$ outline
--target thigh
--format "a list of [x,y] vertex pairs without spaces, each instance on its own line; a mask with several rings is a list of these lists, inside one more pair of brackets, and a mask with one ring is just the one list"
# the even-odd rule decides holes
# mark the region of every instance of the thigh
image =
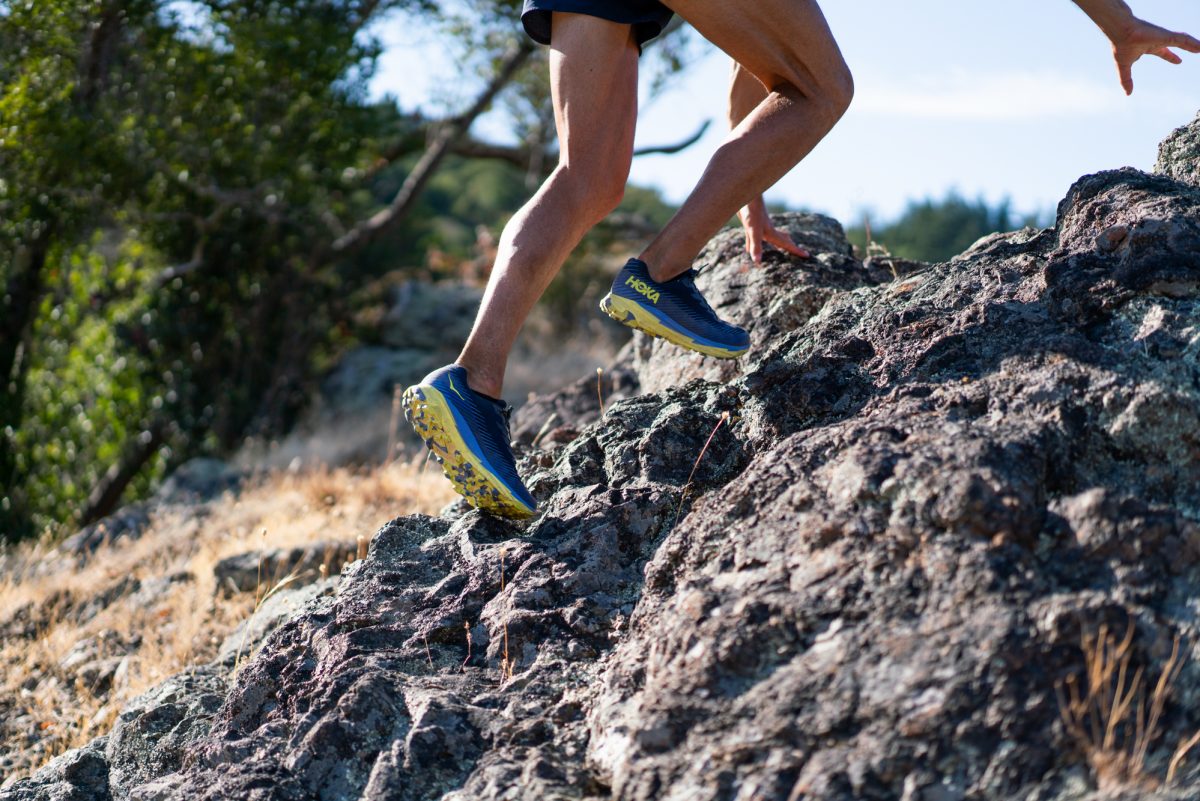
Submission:
[[848,80],[849,73],[833,35],[816,0],[755,0],[743,3],[732,3],[727,0],[663,0],[664,4],[680,15],[707,39],[724,51],[761,81],[767,89],[773,89],[782,83],[792,84],[806,94],[819,94]]
[[565,166],[603,165],[606,169],[627,171],[631,160],[636,122],[638,52],[631,26],[581,14],[554,12],[550,50],[550,74],[561,163]]

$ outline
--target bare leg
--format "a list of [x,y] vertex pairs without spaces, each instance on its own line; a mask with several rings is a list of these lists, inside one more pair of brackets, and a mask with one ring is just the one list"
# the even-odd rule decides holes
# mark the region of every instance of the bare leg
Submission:
[[752,3],[731,4],[725,0],[665,0],[667,4],[762,83],[766,96],[743,119],[713,156],[694,190],[674,217],[641,255],[655,280],[665,281],[687,270],[702,247],[738,210],[781,178],[826,135],[848,107],[853,91],[852,78],[816,0],[756,0]]
[[517,335],[530,310],[586,232],[617,206],[623,194],[632,156],[637,107],[637,51],[630,27],[585,15],[554,12],[550,61],[551,82],[560,152],[559,164],[532,199],[513,216],[503,231],[496,260],[475,324],[457,363],[468,369],[471,389],[499,398],[507,359]]

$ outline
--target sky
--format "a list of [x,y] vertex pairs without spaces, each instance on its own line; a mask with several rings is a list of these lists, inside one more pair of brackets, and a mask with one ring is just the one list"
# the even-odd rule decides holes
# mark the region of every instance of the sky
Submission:
[[[830,0],[821,5],[855,78],[856,96],[849,112],[817,148],[766,194],[768,201],[828,213],[851,225],[867,214],[876,222],[896,218],[910,200],[942,197],[950,190],[994,204],[1008,198],[1016,211],[1052,219],[1053,209],[1075,179],[1084,174],[1127,165],[1149,170],[1154,164],[1157,144],[1174,128],[1191,121],[1200,107],[1200,56],[1183,53],[1185,64],[1176,66],[1149,55],[1134,65],[1135,94],[1127,99],[1118,83],[1108,41],[1083,13],[1069,0],[1010,0],[1001,4],[958,0]],[[716,121],[702,141],[680,155],[635,158],[630,181],[658,188],[669,201],[682,202],[723,137],[729,57],[705,43],[684,74],[673,79],[670,89],[650,97],[648,77],[642,81],[637,147],[680,141],[710,118]],[[409,29],[393,18],[376,30],[386,48],[371,86],[373,96],[395,96],[406,109],[416,105],[453,106],[457,99],[446,95],[447,75],[457,71],[436,33]],[[1195,0],[1128,0],[1135,13],[1143,19],[1200,37],[1200,3]],[[503,120],[494,115],[479,121],[475,133],[488,139],[504,139]]]

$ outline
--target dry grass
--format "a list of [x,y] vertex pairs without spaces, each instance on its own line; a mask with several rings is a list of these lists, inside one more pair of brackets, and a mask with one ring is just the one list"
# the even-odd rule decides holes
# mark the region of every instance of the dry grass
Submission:
[[1179,742],[1172,755],[1164,779],[1148,770],[1147,758],[1154,741],[1159,739],[1165,707],[1184,665],[1179,637],[1175,638],[1170,656],[1153,684],[1147,679],[1144,666],[1133,666],[1133,647],[1134,627],[1131,622],[1124,636],[1118,640],[1103,624],[1096,634],[1084,633],[1080,642],[1087,670],[1084,680],[1073,674],[1058,687],[1058,702],[1065,726],[1090,765],[1102,792],[1126,790],[1153,790],[1171,783],[1188,752],[1200,741],[1200,733]]
[[[501,683],[508,682],[514,675],[515,660],[509,658],[509,640],[506,614],[502,623],[503,633],[503,638],[501,672]],[[501,547],[499,552],[500,568],[500,595],[504,594],[506,588],[505,581],[505,568],[504,561],[506,553],[505,547]]]
[[[212,659],[224,638],[261,603],[279,582],[266,577],[258,592],[226,598],[215,592],[214,565],[225,557],[266,548],[294,547],[325,540],[358,541],[358,553],[365,556],[366,538],[390,518],[416,512],[435,513],[456,496],[437,470],[424,468],[424,459],[365,471],[322,467],[300,473],[280,471],[263,475],[234,498],[229,495],[203,509],[159,515],[140,539],[106,544],[81,570],[71,570],[64,559],[61,571],[19,580],[12,571],[0,578],[0,626],[11,612],[30,604],[40,622],[36,638],[8,637],[0,644],[0,757],[13,760],[4,775],[6,785],[53,757],[107,731],[124,703],[170,676]],[[189,576],[148,597],[123,596],[82,623],[76,613],[80,606],[128,577],[146,583],[180,575]],[[94,637],[96,656],[121,660],[108,688],[86,686],[79,669],[61,664],[77,644]],[[55,559],[48,545],[40,542],[14,554],[9,563],[36,563]]]
[[709,435],[698,455],[689,474],[689,476],[682,489],[679,503],[676,514],[676,520],[678,520],[680,514],[691,487],[695,473],[708,448],[720,427],[730,419],[730,412],[724,411]]

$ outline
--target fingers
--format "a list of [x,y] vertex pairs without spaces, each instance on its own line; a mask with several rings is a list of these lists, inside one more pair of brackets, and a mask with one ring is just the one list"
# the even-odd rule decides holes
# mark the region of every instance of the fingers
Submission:
[[1178,55],[1165,47],[1152,51],[1153,54],[1164,60],[1177,65],[1182,63],[1182,58]]
[[766,241],[785,252],[797,257],[806,259],[810,256],[809,252],[797,245],[793,239],[787,234],[779,231],[773,227],[764,236]]
[[759,231],[751,224],[747,223],[744,226],[746,249],[755,265],[760,264],[762,259],[762,237]]
[[1168,45],[1193,53],[1200,53],[1200,40],[1185,33],[1173,33],[1168,41]]
[[809,252],[795,243],[791,236],[775,228],[766,213],[765,207],[757,208],[749,205],[740,210],[738,215],[742,223],[746,249],[755,265],[762,264],[765,242],[795,257],[805,259],[810,258]]
[[1132,94],[1134,86],[1132,76],[1132,60],[1118,59],[1117,66],[1121,85],[1127,96]]

